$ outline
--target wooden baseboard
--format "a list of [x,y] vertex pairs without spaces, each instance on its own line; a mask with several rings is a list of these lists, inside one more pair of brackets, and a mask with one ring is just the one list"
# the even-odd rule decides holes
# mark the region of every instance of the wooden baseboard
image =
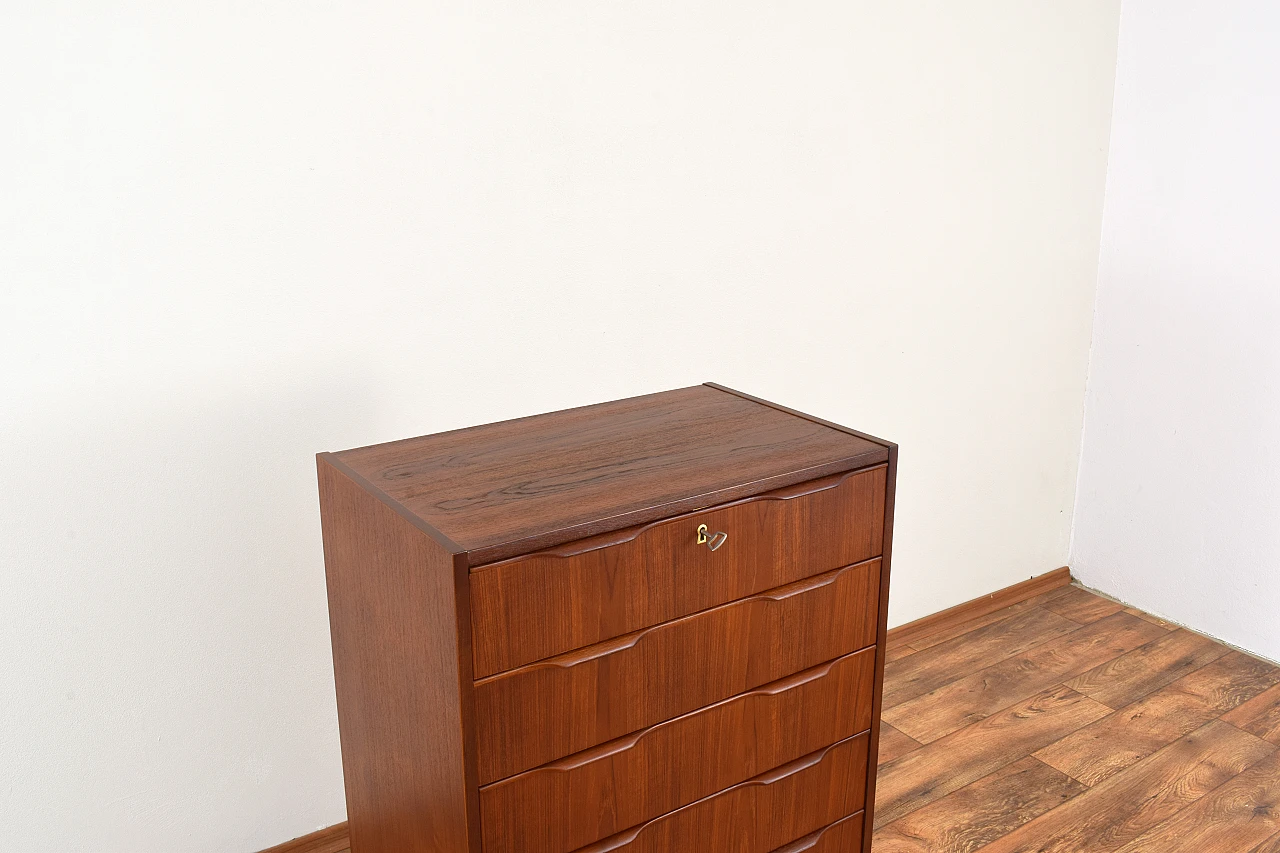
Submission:
[[346,853],[349,849],[348,825],[345,821],[340,823],[263,851],[261,853]]
[[1069,585],[1071,578],[1069,566],[1057,569],[981,597],[894,628],[888,631],[888,642],[892,645],[908,644],[913,640],[982,616],[1053,590]]
[[[987,595],[889,630],[888,639],[891,644],[906,644],[915,639],[985,615],[1044,593],[1069,585],[1072,579],[1068,567],[1063,567]],[[348,824],[344,822],[261,852],[263,853],[346,853],[349,847]]]

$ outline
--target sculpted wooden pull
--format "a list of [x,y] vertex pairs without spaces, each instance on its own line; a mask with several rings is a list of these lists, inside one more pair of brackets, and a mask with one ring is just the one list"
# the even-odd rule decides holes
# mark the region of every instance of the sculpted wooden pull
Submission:
[[728,537],[727,533],[722,532],[718,532],[709,535],[707,524],[700,524],[697,530],[697,544],[706,544],[711,551],[715,551],[725,543]]

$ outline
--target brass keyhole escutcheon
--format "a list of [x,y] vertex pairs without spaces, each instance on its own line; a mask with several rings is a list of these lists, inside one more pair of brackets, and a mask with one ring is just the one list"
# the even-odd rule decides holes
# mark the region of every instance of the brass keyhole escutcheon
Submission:
[[713,534],[709,534],[709,530],[707,524],[700,524],[697,530],[696,544],[705,545],[713,552],[719,548],[726,542],[728,537],[727,533],[721,532],[717,532]]

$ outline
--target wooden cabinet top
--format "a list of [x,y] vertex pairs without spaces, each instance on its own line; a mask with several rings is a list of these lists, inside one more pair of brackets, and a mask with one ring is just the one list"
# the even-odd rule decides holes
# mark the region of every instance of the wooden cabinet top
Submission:
[[323,455],[320,460],[334,465],[392,504],[473,566],[747,497],[819,477],[888,461],[890,443],[713,384],[708,384]]

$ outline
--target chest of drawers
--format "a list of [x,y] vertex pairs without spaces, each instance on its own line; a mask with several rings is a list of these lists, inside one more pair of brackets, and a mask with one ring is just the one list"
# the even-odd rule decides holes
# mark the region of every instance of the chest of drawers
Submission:
[[870,853],[897,446],[719,386],[705,385],[317,457],[342,755],[352,853],[669,853]]

